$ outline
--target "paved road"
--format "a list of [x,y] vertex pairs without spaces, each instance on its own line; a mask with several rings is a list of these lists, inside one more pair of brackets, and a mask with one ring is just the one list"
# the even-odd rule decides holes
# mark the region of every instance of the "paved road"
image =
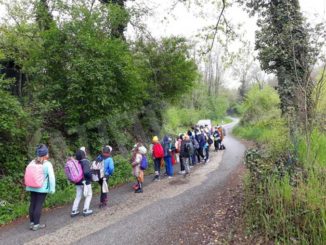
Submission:
[[[159,182],[151,183],[151,175],[145,180],[144,194],[135,194],[131,192],[130,185],[125,185],[110,192],[110,207],[104,210],[95,210],[95,214],[86,218],[78,217],[73,219],[69,218],[70,206],[55,209],[43,215],[42,220],[48,225],[46,229],[35,232],[27,230],[28,221],[0,229],[0,244],[114,244],[169,244],[174,243],[169,234],[171,225],[180,222],[184,222],[187,218],[183,211],[205,203],[205,198],[211,192],[220,191],[224,182],[228,179],[229,175],[241,162],[245,147],[237,140],[228,134],[225,139],[226,151],[211,154],[211,161],[207,164],[194,167],[190,177],[177,176],[172,179],[163,179]],[[229,133],[236,122],[225,126]],[[94,207],[98,200],[94,197]],[[184,233],[180,229],[180,237]]]

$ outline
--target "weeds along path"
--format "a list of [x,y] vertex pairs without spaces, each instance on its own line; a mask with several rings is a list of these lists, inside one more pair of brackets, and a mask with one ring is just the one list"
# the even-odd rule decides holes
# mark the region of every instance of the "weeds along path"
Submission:
[[[91,243],[104,244],[170,244],[171,240],[178,240],[178,238],[168,237],[170,233],[169,228],[187,219],[185,210],[205,204],[205,197],[211,192],[222,191],[224,182],[228,180],[230,173],[240,164],[245,148],[239,141],[228,135],[225,140],[227,150],[216,153],[211,152],[211,161],[205,165],[201,164],[193,168],[190,177],[176,176],[171,179],[163,179],[159,182],[151,182],[152,175],[146,178],[143,194],[133,194],[130,185],[125,185],[110,192],[110,206],[103,210],[94,209],[95,214],[86,218],[82,217],[70,218],[70,206],[60,208],[44,214],[42,219],[47,225],[46,229],[35,232],[27,230],[27,222],[6,227],[0,230],[0,236],[1,244],[87,244]],[[97,197],[93,197],[93,206],[97,205]],[[183,229],[180,233],[176,232],[174,236],[182,235]],[[231,123],[227,128],[232,128],[235,123]]]

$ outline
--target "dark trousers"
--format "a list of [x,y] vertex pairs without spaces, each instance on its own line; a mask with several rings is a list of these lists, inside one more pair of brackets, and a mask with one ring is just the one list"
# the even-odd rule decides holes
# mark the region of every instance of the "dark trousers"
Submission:
[[33,225],[35,225],[39,224],[41,215],[42,208],[46,197],[47,193],[45,193],[31,192],[31,196],[30,203],[29,212],[30,222],[35,224]]
[[180,155],[180,170],[183,171],[185,170],[185,167],[183,161],[183,159]]
[[194,153],[191,157],[191,165],[195,165],[196,163],[196,153]]
[[201,158],[204,159],[205,158],[203,153],[203,149],[201,146],[197,151],[198,164],[199,162],[200,164]]
[[205,147],[205,151],[206,157],[205,155],[205,160],[209,159],[209,145],[206,149]]
[[159,174],[156,173],[156,175],[158,175],[160,174],[161,162],[162,158],[155,158],[154,161],[154,168],[155,172],[159,172],[157,173]]
[[218,151],[219,147],[219,142],[217,139],[215,142],[214,140],[214,145],[215,151]]
[[[108,193],[103,193],[102,189],[103,179],[102,177],[98,182],[100,186],[101,192],[100,198],[100,202],[104,204],[107,204],[108,198]],[[108,181],[108,177],[107,179],[107,183],[109,183]]]

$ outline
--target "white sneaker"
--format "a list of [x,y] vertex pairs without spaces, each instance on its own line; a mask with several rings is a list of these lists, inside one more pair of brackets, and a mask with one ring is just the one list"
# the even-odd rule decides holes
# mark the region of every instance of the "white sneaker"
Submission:
[[184,175],[185,174],[185,170],[181,171],[179,171],[178,174],[180,175]]
[[172,179],[174,177],[172,176],[168,176],[168,179]]
[[93,214],[93,211],[89,209],[87,210],[83,210],[83,216],[85,217]]
[[73,217],[74,217],[80,214],[81,213],[77,210],[73,210],[75,211],[72,211],[70,216]]

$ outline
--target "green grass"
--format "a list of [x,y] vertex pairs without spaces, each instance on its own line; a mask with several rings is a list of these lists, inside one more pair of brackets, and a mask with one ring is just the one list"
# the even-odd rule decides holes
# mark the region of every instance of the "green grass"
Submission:
[[[326,135],[316,131],[311,138],[311,157],[307,160],[307,144],[301,135],[298,148],[299,156],[298,162],[300,169],[283,176],[271,166],[269,171],[263,172],[263,164],[257,166],[264,178],[258,181],[250,173],[245,180],[246,191],[245,195],[246,199],[245,210],[248,229],[258,231],[269,239],[275,240],[278,244],[326,244],[326,150]],[[236,135],[246,139],[253,140],[262,145],[266,156],[265,163],[270,165],[270,161],[276,161],[283,152],[290,149],[289,143],[285,136],[287,131],[284,124],[275,121],[268,124],[260,122],[255,124],[237,127],[234,131]]]

